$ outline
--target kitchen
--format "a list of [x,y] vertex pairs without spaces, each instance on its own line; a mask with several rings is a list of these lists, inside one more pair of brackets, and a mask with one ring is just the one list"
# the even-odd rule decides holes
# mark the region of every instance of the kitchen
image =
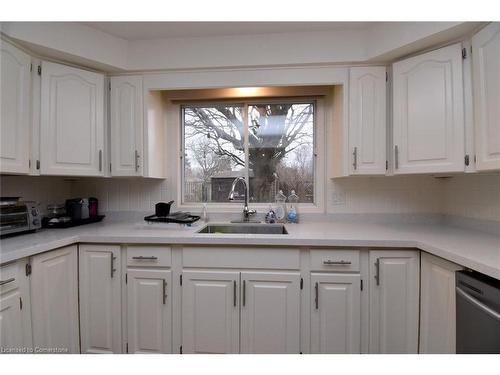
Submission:
[[242,24],[218,22],[1,22],[1,141],[0,340],[2,353],[223,354],[500,354],[500,114],[496,97],[500,90],[500,22],[250,22]]

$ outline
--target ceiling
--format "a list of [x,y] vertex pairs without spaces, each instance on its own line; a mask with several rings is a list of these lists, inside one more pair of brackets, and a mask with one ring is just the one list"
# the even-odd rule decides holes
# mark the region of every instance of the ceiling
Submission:
[[372,22],[81,22],[86,25],[120,38],[131,41],[136,40],[168,38],[215,36],[244,35],[248,35],[276,33],[311,32],[356,29],[366,29]]

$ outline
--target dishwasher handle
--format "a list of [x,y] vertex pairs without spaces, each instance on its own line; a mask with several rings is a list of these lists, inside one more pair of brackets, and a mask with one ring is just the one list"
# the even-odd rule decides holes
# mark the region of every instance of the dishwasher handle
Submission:
[[457,294],[464,298],[467,301],[487,314],[493,318],[498,321],[500,321],[500,314],[469,294],[459,287],[456,287],[456,290]]

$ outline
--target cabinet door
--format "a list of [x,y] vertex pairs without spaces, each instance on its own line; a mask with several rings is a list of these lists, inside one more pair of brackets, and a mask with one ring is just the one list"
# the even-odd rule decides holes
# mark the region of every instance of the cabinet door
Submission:
[[385,174],[386,169],[386,67],[359,67],[350,69],[349,88],[350,92],[349,109],[349,154],[351,174]]
[[300,340],[299,336],[300,326],[300,274],[284,272],[241,272],[242,287],[241,320],[241,353],[271,353],[275,354],[286,353],[298,354],[300,350]]
[[8,349],[15,350],[16,348],[20,349],[24,347],[23,336],[23,331],[24,331],[21,307],[21,295],[20,291],[17,287],[15,290],[0,296],[0,348],[7,351]]
[[370,353],[417,353],[418,347],[419,301],[419,251],[405,251],[389,250],[387,251],[370,251],[370,349]]
[[151,269],[128,269],[127,274],[127,299],[128,311],[127,315],[128,325],[128,353],[171,353],[171,324],[172,319],[171,306],[171,271]]
[[476,168],[479,170],[500,170],[500,108],[499,104],[500,90],[500,41],[500,23],[492,23],[472,37],[472,56],[474,97],[474,101],[476,153]]
[[240,272],[210,271],[183,271],[182,298],[182,339],[183,353],[198,353],[235,354],[239,353],[239,286]]
[[360,353],[360,305],[361,301],[360,290],[360,274],[311,274],[311,353],[330,354]]
[[455,264],[423,252],[421,255],[421,302],[420,307],[421,311],[420,322],[420,353],[431,354],[454,354],[456,351],[456,317],[455,294],[455,272],[463,268]]
[[31,292],[32,308],[33,340],[35,347],[44,348],[56,348],[64,352],[79,353],[78,289],[77,245],[73,245],[37,255],[32,258]]
[[30,128],[29,124],[30,118],[30,68],[31,60],[30,56],[6,42],[0,39],[0,65],[1,69],[0,80],[0,138],[1,142],[0,153],[0,173],[29,174],[29,163],[30,137],[29,132]]
[[79,269],[80,315],[81,353],[121,353],[121,271],[120,246],[86,245],[79,245]]
[[126,76],[122,77],[111,77],[111,141],[112,175],[117,176],[132,176],[141,175],[142,171],[143,155],[143,107],[142,76]]
[[455,172],[464,171],[465,144],[464,137],[465,130],[464,115],[464,99],[462,67],[461,45],[457,44],[398,62],[393,65],[393,122],[394,174],[416,173]]
[[41,174],[52,175],[67,175],[98,176],[103,175],[104,161],[104,140],[104,75],[49,62],[42,62],[41,94]]

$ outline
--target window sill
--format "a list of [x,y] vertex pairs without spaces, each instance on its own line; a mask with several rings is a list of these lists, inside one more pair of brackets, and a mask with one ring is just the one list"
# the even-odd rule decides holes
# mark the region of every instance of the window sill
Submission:
[[[230,203],[226,204],[222,203],[207,203],[207,208],[208,212],[219,213],[241,213],[243,208],[243,202],[239,203]],[[325,213],[325,208],[312,204],[298,204],[298,209],[299,213]],[[203,203],[185,203],[183,204],[177,205],[177,209],[185,211],[198,212],[202,212]],[[274,207],[276,203],[261,203],[255,204],[249,203],[249,208],[257,210],[258,213],[266,213],[270,205]]]

